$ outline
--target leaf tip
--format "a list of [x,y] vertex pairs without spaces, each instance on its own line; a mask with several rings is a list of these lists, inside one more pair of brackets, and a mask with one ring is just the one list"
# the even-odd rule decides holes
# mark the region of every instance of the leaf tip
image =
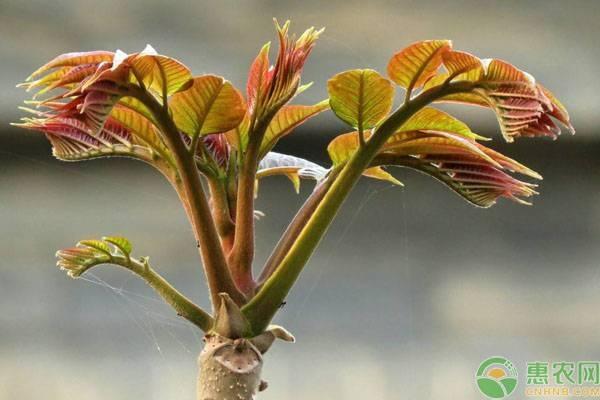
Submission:
[[152,45],[148,44],[147,43],[145,47],[140,54],[141,55],[150,55],[154,56],[159,54],[158,53],[154,48]]

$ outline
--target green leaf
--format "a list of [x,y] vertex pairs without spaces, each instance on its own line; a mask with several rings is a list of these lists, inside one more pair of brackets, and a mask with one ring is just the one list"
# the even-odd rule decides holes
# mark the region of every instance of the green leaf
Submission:
[[372,167],[367,169],[363,172],[363,176],[365,176],[376,179],[386,181],[398,186],[404,186],[402,182],[393,177],[390,173],[386,171],[381,167],[377,166],[378,167]]
[[132,143],[135,144],[148,147],[155,153],[173,164],[172,155],[164,142],[160,136],[158,129],[153,123],[141,114],[128,107],[118,104],[113,109],[110,116],[132,132]]
[[107,237],[103,237],[102,240],[111,244],[115,246],[122,252],[124,256],[129,256],[132,251],[132,245],[128,239],[124,237],[113,236],[109,236]]
[[[327,150],[334,167],[338,167],[346,163],[354,154],[360,145],[358,132],[351,132],[349,133],[343,134],[336,137],[329,143]],[[370,134],[370,131],[367,136],[367,138]]]
[[[369,169],[365,170],[364,175],[382,179],[390,178],[380,171],[372,168],[388,165],[412,168],[430,175],[439,180],[471,203],[481,207],[488,207],[494,204],[499,197],[505,197],[524,204],[529,204],[523,199],[535,195],[534,185],[518,180],[504,171],[517,172],[541,180],[540,175],[519,163],[501,154],[478,143],[472,138],[466,137],[459,133],[450,132],[409,130],[396,132],[381,149]],[[357,131],[336,137],[327,148],[335,167],[339,167],[345,164],[359,148],[359,140]]]
[[[259,158],[263,158],[267,153],[273,149],[278,141],[283,137],[289,134],[296,128],[314,116],[329,108],[329,101],[325,100],[313,105],[285,105],[278,111],[267,127],[260,149]],[[229,144],[239,151],[243,152],[246,150],[249,140],[249,135],[250,119],[247,113],[239,125],[225,134]]]
[[119,99],[118,105],[132,110],[138,113],[157,126],[157,124],[152,113],[142,102],[135,98],[130,96],[126,96]]
[[421,87],[430,78],[435,75],[442,63],[443,54],[451,49],[452,43],[447,40],[428,40],[414,43],[394,55],[390,61],[387,68],[389,77],[397,84],[406,89],[416,89]]
[[103,62],[108,62],[112,61],[114,54],[113,52],[103,51],[92,51],[88,52],[78,52],[66,53],[58,56],[32,73],[27,79],[28,82],[33,78],[42,74],[54,68],[65,67],[71,67],[86,64],[95,64]]
[[97,240],[83,240],[79,242],[78,241],[77,246],[84,246],[92,248],[101,252],[109,256],[111,256],[111,252],[110,248],[105,242]]
[[249,138],[250,118],[247,112],[238,126],[224,133],[230,145],[241,153],[245,152],[248,145]]
[[394,87],[392,83],[375,71],[370,69],[361,69],[343,72],[336,75],[328,81],[328,90],[332,111],[342,120],[360,131],[375,127],[391,110],[394,97]]
[[268,126],[261,144],[260,153],[261,158],[274,148],[278,140],[287,135],[297,127],[318,114],[329,108],[329,102],[325,100],[313,105],[288,105],[279,110]]
[[245,106],[241,94],[227,81],[220,77],[212,75],[205,75],[193,79],[192,85],[186,90],[174,94],[171,98],[169,104],[175,122],[179,129],[192,137],[229,131],[239,125],[245,114]]
[[166,94],[170,95],[182,89],[192,78],[190,71],[184,64],[170,57],[158,54],[149,44],[141,53],[129,56],[124,62],[132,66],[135,75],[141,79],[146,88],[158,95],[163,95],[163,85],[166,85]]
[[454,133],[467,138],[482,140],[488,140],[488,139],[474,133],[471,130],[466,124],[447,113],[437,109],[429,107],[425,107],[417,112],[407,121],[400,127],[399,132],[406,131],[415,131],[419,130],[424,131],[437,131]]
[[[380,150],[380,152],[391,152],[400,153],[404,155],[417,154],[430,151],[443,152],[464,151],[474,153],[494,164],[494,160],[485,153],[481,151],[474,140],[480,137],[469,130],[467,125],[447,114],[432,108],[424,108],[411,117],[397,132],[392,135]],[[353,155],[359,147],[359,139],[357,131],[337,136],[328,146],[328,152],[335,167],[345,164]],[[367,132],[367,139],[372,132]]]
[[[330,157],[333,163],[334,168],[338,168],[344,165],[353,155],[360,146],[360,141],[358,132],[350,132],[352,133],[343,134],[338,136],[331,141],[327,148]],[[403,184],[386,171],[377,166],[363,170],[363,175],[372,178],[387,181],[399,186],[403,186]],[[367,132],[367,139],[371,132]]]
[[[78,277],[94,266],[101,264],[115,261],[115,257],[119,256],[118,252],[122,253],[128,260],[132,249],[131,243],[125,238],[121,237],[103,237],[102,240],[83,240],[78,242],[76,247],[60,250],[56,254],[58,260],[57,265],[63,269],[67,270],[68,275],[74,278]],[[116,250],[114,251],[112,245]]]

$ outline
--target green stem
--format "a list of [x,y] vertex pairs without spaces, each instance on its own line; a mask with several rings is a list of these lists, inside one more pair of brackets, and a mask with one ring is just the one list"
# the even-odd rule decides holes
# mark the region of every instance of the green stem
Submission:
[[163,134],[168,146],[173,153],[181,179],[176,188],[188,214],[199,247],[214,309],[220,305],[219,293],[223,292],[228,293],[235,302],[240,305],[245,303],[245,298],[237,288],[231,277],[221,245],[218,234],[193,156],[188,150],[180,136],[179,131],[168,113],[168,109],[156,101],[148,92],[133,88],[132,95],[140,100],[151,111]]
[[420,109],[439,98],[449,94],[463,92],[471,90],[472,84],[463,82],[435,87],[406,102],[378,127],[365,145],[359,148],[342,170],[300,233],[297,239],[279,266],[255,296],[241,309],[251,323],[254,333],[260,333],[265,329],[286,297],[307,262],[327,230],[350,191],[381,148],[389,138],[405,122]]
[[140,277],[162,297],[176,312],[180,316],[197,326],[205,332],[211,331],[214,322],[212,317],[169,284],[162,276],[149,266],[146,258],[142,258],[141,260],[113,254],[110,258],[111,264],[120,266],[129,270]]

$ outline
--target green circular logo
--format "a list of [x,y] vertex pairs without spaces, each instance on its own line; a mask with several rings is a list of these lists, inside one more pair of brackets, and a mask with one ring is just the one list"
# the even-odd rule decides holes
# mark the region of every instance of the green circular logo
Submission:
[[508,396],[516,390],[518,374],[516,369],[512,362],[503,357],[492,357],[483,361],[480,365],[476,375],[477,383],[479,390],[487,397],[491,399],[502,399]]

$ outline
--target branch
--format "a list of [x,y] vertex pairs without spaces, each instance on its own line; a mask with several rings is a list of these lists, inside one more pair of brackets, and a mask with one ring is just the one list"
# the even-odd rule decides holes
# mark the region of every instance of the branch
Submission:
[[406,102],[378,127],[365,146],[360,147],[342,170],[300,233],[297,239],[278,267],[251,301],[241,309],[252,325],[252,329],[255,334],[262,332],[267,326],[286,297],[307,262],[327,230],[350,191],[381,148],[392,134],[417,111],[439,98],[454,93],[467,92],[472,90],[472,84],[468,82],[461,82],[435,87]]
[[261,119],[257,124],[252,126],[249,131],[250,140],[243,158],[243,163],[239,177],[239,183],[236,202],[234,244],[229,258],[230,264],[236,283],[241,290],[247,294],[253,293],[256,285],[252,276],[252,264],[254,256],[254,201],[256,173],[260,152],[260,146],[268,125],[273,116],[269,116]]
[[232,280],[215,225],[194,159],[181,139],[179,131],[168,113],[168,110],[147,92],[133,86],[132,95],[142,102],[151,111],[160,127],[166,142],[173,153],[182,181],[175,185],[177,191],[185,207],[200,249],[201,256],[211,296],[213,307],[217,307],[220,303],[219,293],[223,292],[228,293],[237,304],[244,304],[246,300]]
[[58,264],[61,268],[66,269],[71,277],[77,278],[93,267],[103,264],[110,264],[120,266],[132,272],[141,278],[151,287],[176,311],[178,315],[186,319],[206,332],[212,329],[214,322],[212,317],[169,284],[165,279],[149,266],[147,256],[138,260],[129,256],[126,252],[121,251],[122,254],[111,252],[108,247],[100,246],[103,242],[93,241],[82,241],[79,245],[90,243],[98,247],[78,247],[57,252]]
[[210,192],[211,206],[212,212],[221,241],[222,248],[226,254],[232,249],[234,237],[235,226],[231,217],[230,207],[227,193],[226,182],[224,178],[220,177],[214,177],[208,180],[208,184]]

